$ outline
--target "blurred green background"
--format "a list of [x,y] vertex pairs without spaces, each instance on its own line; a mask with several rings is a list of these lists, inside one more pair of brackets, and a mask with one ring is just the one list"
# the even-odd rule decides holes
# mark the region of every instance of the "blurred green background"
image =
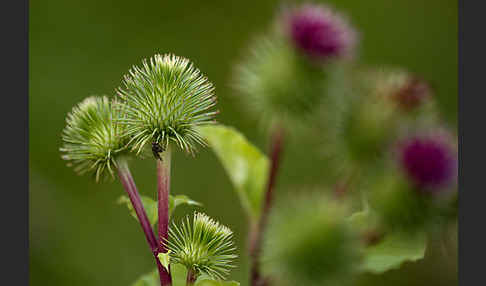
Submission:
[[[88,95],[99,94],[113,95],[123,76],[131,66],[156,53],[170,52],[192,59],[216,86],[221,113],[218,118],[220,122],[235,126],[260,148],[266,151],[266,139],[256,127],[258,122],[246,114],[230,86],[233,68],[244,54],[249,43],[254,36],[266,30],[282,1],[249,0],[245,1],[206,1],[47,0],[30,2],[29,103],[30,121],[30,285],[65,285],[130,285],[137,277],[153,268],[153,261],[140,227],[122,206],[115,203],[123,191],[119,182],[96,184],[87,177],[79,177],[59,158],[60,136],[67,114],[73,106]],[[405,67],[429,80],[435,89],[445,117],[453,127],[457,120],[457,0],[336,0],[327,2],[348,15],[361,34],[361,62],[372,65],[386,64]],[[172,193],[184,193],[204,204],[204,211],[235,230],[240,255],[239,266],[230,276],[247,286],[246,228],[243,211],[222,168],[210,150],[202,150],[195,159],[180,153],[175,154],[173,164]],[[443,243],[432,239],[425,260],[379,276],[363,276],[358,285],[457,285],[456,247],[443,247]],[[305,140],[289,143],[279,179],[280,192],[292,191],[299,185],[313,186],[326,182],[326,164],[307,151]],[[151,159],[132,163],[134,176],[141,193],[155,197],[155,165]],[[178,217],[191,210],[182,206],[177,212]],[[454,228],[450,245],[454,246]]]

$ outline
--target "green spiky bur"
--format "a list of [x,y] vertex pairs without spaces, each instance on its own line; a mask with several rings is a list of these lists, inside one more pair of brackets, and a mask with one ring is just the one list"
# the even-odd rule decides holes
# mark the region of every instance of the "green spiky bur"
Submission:
[[147,143],[158,142],[165,148],[171,141],[184,150],[191,153],[195,150],[197,144],[204,145],[204,141],[195,127],[201,125],[212,123],[217,111],[211,111],[216,103],[213,86],[189,60],[173,55],[161,55],[157,54],[148,61],[144,60],[141,67],[134,66],[124,78],[124,86],[119,89],[118,93],[127,109],[127,118],[120,121],[126,128],[126,135],[131,138],[131,148],[139,153]]
[[370,181],[368,194],[369,202],[371,207],[379,217],[380,223],[386,231],[400,232],[404,234],[413,234],[427,229],[440,220],[443,213],[449,206],[450,194],[443,196],[436,196],[424,194],[417,190],[406,177],[395,168],[389,166],[386,173],[373,177],[367,178]]
[[357,269],[360,257],[360,245],[357,235],[350,227],[346,220],[347,212],[341,203],[319,196],[314,195],[307,197],[293,197],[289,200],[277,204],[271,216],[265,236],[264,250],[262,263],[264,272],[271,277],[278,279],[278,285],[344,285],[348,279]]
[[196,275],[205,274],[216,279],[224,279],[233,266],[231,263],[237,257],[234,253],[235,249],[233,241],[233,234],[231,230],[215,221],[206,215],[201,213],[195,213],[191,224],[188,217],[178,227],[174,222],[169,230],[169,240],[167,244],[170,252],[171,263],[180,263],[196,273]]
[[336,69],[336,64],[329,62],[324,66],[315,64],[300,56],[282,39],[278,37],[260,38],[252,48],[250,56],[239,66],[235,75],[235,87],[242,95],[242,100],[250,110],[267,121],[277,121],[299,125],[314,113],[319,105],[329,96],[329,76]]
[[121,109],[115,110],[113,107],[114,103],[109,100],[106,96],[100,97],[96,97],[92,96],[85,99],[71,110],[66,119],[66,126],[62,133],[63,146],[60,149],[63,159],[69,161],[69,165],[74,166],[74,170],[81,174],[88,172],[93,172],[97,181],[109,175],[113,176],[116,165],[116,158],[126,152],[127,138],[123,136],[125,128],[117,123],[123,113]]
[[382,153],[388,146],[395,132],[398,119],[392,108],[378,98],[367,98],[362,100],[357,101],[348,112],[347,117],[343,121],[341,136],[343,136],[344,143],[343,147],[347,148],[347,151],[354,162],[363,165],[373,161],[380,157]]

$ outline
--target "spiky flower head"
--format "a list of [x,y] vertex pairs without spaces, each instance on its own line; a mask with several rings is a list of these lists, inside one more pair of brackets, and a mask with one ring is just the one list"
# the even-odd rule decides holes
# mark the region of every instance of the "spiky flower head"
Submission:
[[428,136],[415,136],[402,143],[400,154],[400,162],[404,171],[407,175],[420,190],[425,191],[434,192],[446,186],[453,181],[454,181],[457,175],[457,156],[451,144],[444,138],[439,135],[433,135],[429,134]]
[[235,87],[241,94],[240,100],[247,106],[249,111],[254,113],[265,121],[278,121],[292,124],[306,122],[312,115],[322,101],[331,96],[328,92],[328,85],[332,68],[324,69],[305,60],[294,52],[289,45],[277,37],[264,37],[256,40],[247,59],[238,66],[235,76]]
[[388,168],[385,172],[376,176],[370,176],[369,191],[369,203],[378,216],[382,227],[386,231],[398,231],[407,234],[412,234],[424,229],[433,221],[434,213],[434,203],[429,196],[423,196],[414,190],[413,186],[401,172],[392,168]]
[[191,224],[188,217],[182,222],[179,228],[174,222],[169,230],[168,248],[170,252],[171,261],[182,264],[197,275],[205,274],[215,279],[224,279],[225,277],[233,267],[232,262],[237,257],[234,253],[235,249],[233,241],[233,233],[228,227],[224,226],[202,213],[195,212]]
[[63,154],[62,159],[69,161],[68,165],[74,166],[74,170],[81,174],[92,171],[97,181],[109,174],[114,176],[114,168],[117,165],[116,158],[126,151],[126,146],[128,142],[127,138],[123,136],[124,131],[123,127],[117,123],[118,119],[122,118],[123,112],[121,109],[115,110],[111,101],[106,96],[100,97],[91,96],[85,99],[71,110],[66,119],[67,124],[62,133],[62,139],[64,143],[60,150]]
[[283,18],[287,36],[295,47],[305,55],[313,59],[324,60],[344,58],[350,58],[353,54],[357,40],[357,36],[355,31],[343,17],[325,5],[313,4],[307,3],[289,10],[285,12]]
[[196,126],[212,123],[217,111],[211,111],[216,103],[213,84],[187,59],[169,54],[162,55],[157,54],[149,60],[144,60],[141,67],[134,66],[124,78],[124,86],[119,89],[118,93],[127,109],[127,118],[120,122],[128,128],[126,133],[131,139],[132,149],[140,153],[145,145],[156,142],[165,147],[172,141],[182,149],[192,154],[197,144],[205,145],[204,140],[196,130]]
[[360,244],[358,236],[346,221],[348,212],[341,202],[317,195],[311,195],[304,197],[292,197],[277,204],[271,216],[265,236],[262,264],[264,272],[271,277],[282,279],[275,282],[279,285],[344,285],[356,270],[360,260]]

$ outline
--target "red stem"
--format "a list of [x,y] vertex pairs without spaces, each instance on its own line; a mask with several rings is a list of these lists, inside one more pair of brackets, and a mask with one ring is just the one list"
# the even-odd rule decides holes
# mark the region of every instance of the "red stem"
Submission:
[[186,278],[186,286],[189,286],[194,285],[195,281],[196,281],[196,277],[195,272],[193,269],[188,269],[187,275]]
[[276,128],[272,135],[271,142],[271,163],[265,196],[262,208],[262,212],[259,221],[257,225],[252,225],[251,230],[250,245],[249,250],[251,267],[250,280],[252,286],[260,286],[267,285],[267,280],[260,274],[260,262],[259,258],[261,250],[262,237],[265,229],[270,211],[272,206],[273,200],[274,187],[280,163],[280,159],[283,147],[283,128]]
[[[168,239],[169,213],[169,205],[170,183],[170,171],[171,173],[170,165],[171,155],[169,147],[162,154],[161,159],[157,159],[157,182],[158,204],[158,249],[159,253],[167,253],[166,243]],[[171,285],[172,283],[170,273],[166,273],[168,274],[163,276],[165,285]]]
[[171,283],[167,283],[166,279],[162,279],[168,275],[167,271],[161,264],[157,256],[159,252],[156,238],[151,226],[139,194],[132,176],[127,163],[123,159],[118,161],[118,165],[117,172],[120,180],[123,186],[127,193],[141,226],[156,262],[159,273],[160,280],[161,286],[171,285]]

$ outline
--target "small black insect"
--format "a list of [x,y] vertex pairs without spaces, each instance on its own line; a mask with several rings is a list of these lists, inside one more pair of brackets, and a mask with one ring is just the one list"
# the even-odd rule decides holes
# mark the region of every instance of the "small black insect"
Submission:
[[152,150],[153,154],[156,159],[162,160],[160,156],[160,153],[165,151],[165,148],[162,146],[161,146],[159,142],[154,142],[156,141],[152,142]]

